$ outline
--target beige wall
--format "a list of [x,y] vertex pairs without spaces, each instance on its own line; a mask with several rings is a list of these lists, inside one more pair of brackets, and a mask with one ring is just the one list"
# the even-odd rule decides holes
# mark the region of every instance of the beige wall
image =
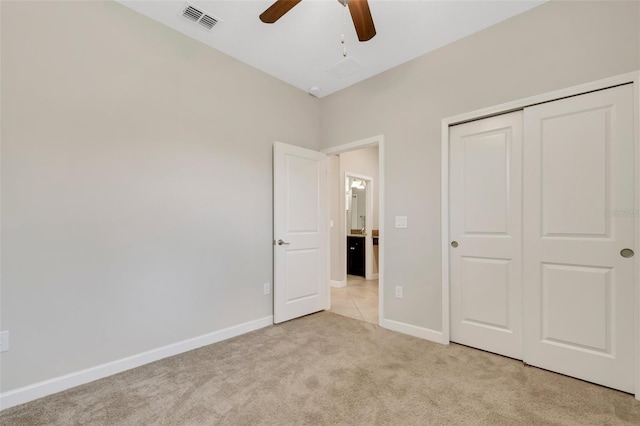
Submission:
[[328,155],[328,181],[329,203],[329,217],[333,224],[329,231],[330,251],[330,280],[335,281],[334,285],[342,284],[346,279],[346,258],[345,249],[346,243],[342,226],[343,220],[342,205],[340,197],[344,190],[340,190],[345,186],[340,175],[340,155]]
[[[385,138],[385,292],[385,318],[441,331],[440,174],[440,126],[442,118],[505,102],[639,69],[639,2],[604,2],[551,2],[393,69],[321,100],[322,140],[325,148],[383,134]],[[398,215],[408,215],[408,229],[394,229],[394,218]],[[404,299],[396,299],[393,294],[395,285],[404,286]]]
[[2,370],[1,390],[6,391],[273,314],[271,296],[263,296],[263,283],[272,282],[272,142],[276,140],[317,149],[319,145],[319,100],[113,2],[2,2],[2,286],[1,329],[11,331],[11,350],[0,355]]

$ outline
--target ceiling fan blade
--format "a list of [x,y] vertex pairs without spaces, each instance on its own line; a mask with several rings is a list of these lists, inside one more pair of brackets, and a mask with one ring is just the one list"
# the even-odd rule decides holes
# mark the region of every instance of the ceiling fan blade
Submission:
[[260,20],[265,23],[274,23],[284,15],[302,0],[278,0],[274,3],[266,10],[260,15]]
[[374,37],[376,34],[375,26],[373,20],[367,0],[349,0],[348,3],[349,10],[360,42],[367,41]]

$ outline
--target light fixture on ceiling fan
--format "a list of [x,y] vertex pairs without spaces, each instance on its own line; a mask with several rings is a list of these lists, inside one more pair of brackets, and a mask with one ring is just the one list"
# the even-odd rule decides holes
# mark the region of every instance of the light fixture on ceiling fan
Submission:
[[[372,39],[376,34],[375,27],[367,0],[338,0],[339,3],[348,8],[358,36],[359,41],[363,42]],[[302,0],[278,0],[260,15],[260,21],[271,24],[274,23],[300,2]]]

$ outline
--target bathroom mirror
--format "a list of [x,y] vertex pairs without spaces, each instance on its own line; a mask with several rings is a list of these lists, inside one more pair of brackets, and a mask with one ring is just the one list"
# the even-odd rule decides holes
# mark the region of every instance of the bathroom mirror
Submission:
[[366,188],[367,182],[364,180],[349,176],[347,176],[345,180],[346,202],[345,201],[346,211],[347,234],[353,235],[354,234],[365,234],[366,224]]

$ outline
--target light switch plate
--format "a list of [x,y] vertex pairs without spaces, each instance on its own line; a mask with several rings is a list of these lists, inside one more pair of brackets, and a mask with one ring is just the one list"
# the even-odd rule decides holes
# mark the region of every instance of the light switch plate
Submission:
[[332,220],[329,221],[329,225],[332,229],[334,226],[334,221]]
[[396,286],[395,289],[395,297],[401,299],[403,298],[403,287],[401,286]]
[[395,216],[395,227],[398,228],[407,228],[408,224],[407,223],[407,216]]

